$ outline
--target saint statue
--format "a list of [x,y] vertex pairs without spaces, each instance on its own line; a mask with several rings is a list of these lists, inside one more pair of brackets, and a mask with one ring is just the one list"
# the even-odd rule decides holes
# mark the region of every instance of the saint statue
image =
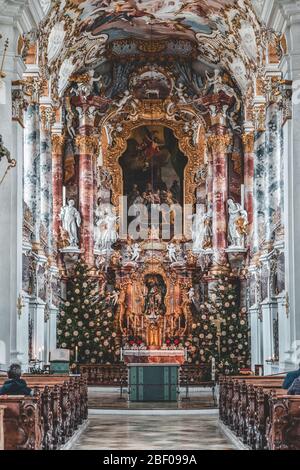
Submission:
[[96,211],[96,215],[95,240],[95,245],[96,249],[103,250],[111,250],[112,245],[118,240],[117,226],[116,226],[118,218],[114,213],[111,208],[102,209],[99,205]]
[[63,230],[65,230],[68,234],[70,247],[78,248],[79,241],[78,236],[78,229],[81,224],[81,217],[79,211],[75,207],[75,203],[72,199],[68,201],[68,205],[63,207],[60,215],[62,223]]
[[138,262],[140,257],[141,251],[141,249],[138,243],[135,243],[132,248],[131,257],[131,261],[134,262]]
[[162,280],[158,276],[152,275],[154,276],[149,276],[146,282],[145,303],[145,314],[150,318],[154,320],[158,318],[160,315],[164,315],[165,309],[164,299],[166,292],[164,284]]
[[198,213],[194,214],[193,218],[192,231],[193,247],[193,251],[198,252],[204,249],[211,248],[212,244],[212,215],[210,210],[206,213]]
[[228,225],[228,239],[230,246],[234,247],[243,248],[244,244],[245,236],[247,233],[246,229],[248,224],[248,216],[246,211],[242,207],[239,203],[235,203],[231,198],[228,201],[229,222]]
[[173,263],[178,261],[177,256],[177,249],[175,244],[173,243],[169,243],[167,247],[168,252],[168,256],[171,263]]

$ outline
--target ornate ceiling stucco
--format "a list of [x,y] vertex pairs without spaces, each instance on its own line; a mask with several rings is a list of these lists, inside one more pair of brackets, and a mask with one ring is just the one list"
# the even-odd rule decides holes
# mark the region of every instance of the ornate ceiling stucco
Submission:
[[[163,2],[159,0],[65,0],[54,1],[50,12],[40,28],[40,40],[42,44],[41,64],[52,78],[52,91],[57,97],[62,96],[72,73],[96,68],[107,60],[108,52],[116,49],[116,42],[119,57],[131,53],[134,46],[132,41],[148,42],[156,47],[162,41],[169,41],[169,47],[174,53],[182,48],[185,55],[190,54],[185,49],[188,43],[192,44],[193,54],[197,53],[199,61],[215,66],[221,67],[229,71],[243,93],[247,92],[251,75],[263,62],[263,51],[268,41],[275,40],[260,23],[250,0],[167,0]],[[150,51],[143,48],[137,52],[142,56]]]
[[[35,29],[48,12],[51,4],[51,0],[31,0],[27,1],[21,0],[0,0],[0,17],[5,18],[4,23],[10,18],[13,19],[19,30],[25,33],[29,32],[31,29]],[[46,4],[49,6],[46,8]]]

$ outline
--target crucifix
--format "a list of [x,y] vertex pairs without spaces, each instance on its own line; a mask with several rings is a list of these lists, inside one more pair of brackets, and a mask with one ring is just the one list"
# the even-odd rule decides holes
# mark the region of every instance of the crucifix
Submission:
[[21,294],[20,294],[17,300],[17,304],[16,306],[17,308],[18,318],[21,319],[22,311],[25,306],[23,303],[23,300]]
[[220,357],[221,348],[221,344],[222,328],[222,323],[226,323],[227,322],[223,319],[221,319],[219,314],[218,314],[216,319],[212,320],[211,323],[215,326],[217,330],[218,346],[218,351]]

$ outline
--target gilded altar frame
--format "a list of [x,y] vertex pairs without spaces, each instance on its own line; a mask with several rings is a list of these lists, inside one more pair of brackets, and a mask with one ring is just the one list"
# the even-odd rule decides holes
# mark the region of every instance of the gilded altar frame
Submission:
[[[205,129],[206,125],[205,121],[192,107],[185,105],[178,106],[170,100],[145,100],[139,102],[139,108],[137,113],[132,114],[129,109],[126,113],[113,110],[101,123],[101,136],[102,158],[101,165],[108,170],[112,178],[112,202],[118,209],[120,198],[123,194],[123,180],[122,169],[119,163],[119,160],[126,150],[128,141],[134,129],[144,126],[153,125],[161,125],[172,130],[178,142],[179,147],[182,153],[186,156],[188,161],[184,173],[184,204],[189,204],[193,206],[196,187],[195,176],[196,169],[205,163],[206,142]],[[106,131],[106,126],[113,130],[113,139],[112,144],[109,144]],[[187,122],[199,124],[196,130],[192,131],[185,126]],[[123,130],[120,132],[116,132],[116,126]],[[118,113],[120,117],[118,120]]]

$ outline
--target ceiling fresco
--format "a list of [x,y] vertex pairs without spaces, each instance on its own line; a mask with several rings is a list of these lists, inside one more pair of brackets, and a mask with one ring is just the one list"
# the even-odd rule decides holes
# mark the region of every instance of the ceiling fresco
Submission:
[[249,88],[249,80],[253,70],[262,65],[264,57],[262,52],[268,41],[276,42],[276,35],[268,31],[261,25],[249,0],[162,0],[64,0],[54,2],[46,20],[41,26],[40,38],[42,55],[41,63],[48,75],[52,77],[52,92],[54,97],[61,97],[68,85],[69,78],[75,73],[87,71],[91,69],[95,70],[110,60],[123,61],[152,60],[164,57],[170,60],[179,57],[181,61],[193,58],[194,64],[198,61],[199,67],[204,64],[207,69],[222,68],[231,74],[243,95]]

